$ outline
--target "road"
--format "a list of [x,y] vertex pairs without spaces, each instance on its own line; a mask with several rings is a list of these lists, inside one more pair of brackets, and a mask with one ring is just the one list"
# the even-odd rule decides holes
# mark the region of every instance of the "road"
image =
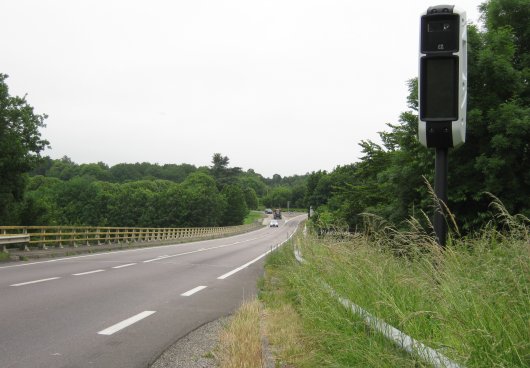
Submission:
[[232,237],[205,241],[80,256],[36,262],[17,263],[0,266],[0,368],[84,367],[147,367],[169,346],[201,325],[231,313],[245,300],[255,295],[257,278],[262,274],[264,254],[289,237],[305,215],[282,220],[279,228],[266,228]]

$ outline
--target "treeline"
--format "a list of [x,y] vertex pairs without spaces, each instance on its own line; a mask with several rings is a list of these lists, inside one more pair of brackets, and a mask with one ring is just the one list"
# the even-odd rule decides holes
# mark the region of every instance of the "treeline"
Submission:
[[[93,164],[77,164],[67,157],[57,160],[45,157],[39,165],[29,173],[24,197],[13,210],[20,224],[45,225],[137,226],[142,227],[199,227],[240,225],[250,210],[257,209],[264,205],[286,206],[288,201],[302,205],[299,201],[304,199],[304,177],[282,178],[278,175],[268,180],[250,170],[245,172],[236,167],[229,167],[229,158],[218,153],[213,156],[211,167],[197,167],[188,164],[174,165],[160,165],[148,163],[120,164],[110,167],[101,162]],[[299,198],[293,197],[292,182],[299,182]]]
[[[530,218],[530,35],[530,0],[491,0],[481,6],[483,27],[468,25],[468,92],[467,141],[462,147],[449,151],[449,206],[462,230],[466,232],[483,225],[491,217],[487,213],[491,198],[485,193],[491,193],[501,199],[509,212],[523,214]],[[308,177],[307,202],[317,209],[317,217],[321,226],[346,225],[353,231],[362,221],[361,213],[372,213],[398,224],[411,216],[424,219],[422,212],[431,215],[433,202],[426,182],[433,183],[434,151],[421,146],[417,140],[418,110],[417,79],[409,81],[408,111],[402,113],[398,124],[388,124],[390,131],[381,133],[382,146],[368,140],[361,143],[363,156],[359,162],[337,168],[331,172],[318,171]]]

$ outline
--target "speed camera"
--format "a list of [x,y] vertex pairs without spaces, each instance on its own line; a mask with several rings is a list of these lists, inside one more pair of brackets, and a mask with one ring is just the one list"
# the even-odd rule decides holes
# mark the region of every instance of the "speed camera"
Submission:
[[453,6],[444,5],[430,7],[421,17],[419,63],[419,125],[418,134],[420,142],[426,147],[441,148],[457,147],[465,142],[466,124],[467,90],[467,44],[466,13]]

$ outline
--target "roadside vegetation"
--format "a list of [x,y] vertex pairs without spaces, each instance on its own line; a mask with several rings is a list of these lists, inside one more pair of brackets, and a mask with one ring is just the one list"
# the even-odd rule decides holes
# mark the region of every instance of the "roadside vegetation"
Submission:
[[[488,211],[489,199],[481,193],[487,192],[495,194],[511,213],[520,213],[530,217],[530,24],[530,0],[489,0],[481,5],[481,24],[469,24],[468,29],[468,97],[466,144],[449,152],[448,203],[462,233],[471,233],[482,228],[489,219]],[[371,213],[397,224],[424,211],[429,214],[431,205],[424,177],[432,184],[434,171],[434,150],[421,146],[417,140],[418,114],[418,98],[417,79],[411,79],[409,83],[408,109],[400,115],[399,122],[388,124],[388,130],[378,134],[381,142],[367,140],[360,143],[364,155],[356,162],[335,168],[332,172],[318,171],[311,174],[308,179],[306,200],[321,218],[323,224],[340,221],[354,231],[363,225],[362,213]]]
[[[340,304],[322,284],[327,283],[339,294],[412,337],[465,367],[526,367],[530,365],[530,254],[529,220],[522,216],[510,216],[498,202],[494,202],[497,218],[473,236],[453,237],[444,252],[439,249],[429,229],[425,230],[415,221],[411,221],[407,230],[398,230],[383,221],[370,218],[363,232],[352,235],[341,231],[321,236],[309,233],[306,237],[300,236],[267,258],[265,276],[260,285],[260,298],[264,303],[267,331],[279,364],[298,367],[413,367],[430,366],[418,358],[404,353]],[[299,248],[306,262],[299,264],[292,253],[294,244]]]
[[221,332],[218,346],[214,353],[220,368],[251,368],[263,366],[262,352],[262,336],[260,324],[261,314],[261,307],[258,300],[244,302]]
[[262,219],[264,216],[264,212],[260,211],[250,211],[245,218],[243,222],[243,224],[251,224]]

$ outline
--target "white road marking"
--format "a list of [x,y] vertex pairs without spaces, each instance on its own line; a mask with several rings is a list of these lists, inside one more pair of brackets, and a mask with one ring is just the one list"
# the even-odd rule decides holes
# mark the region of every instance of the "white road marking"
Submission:
[[271,252],[285,243],[290,240],[290,239],[296,231],[296,229],[286,240],[272,248],[266,252],[252,260],[237,268],[229,272],[218,277],[217,279],[224,279],[236,273],[254,263],[264,257]]
[[197,287],[192,289],[180,295],[183,296],[190,296],[206,288],[208,286],[199,286]]
[[147,263],[155,261],[164,259],[169,257],[171,256],[165,255],[161,256],[159,256],[153,259],[148,260],[144,261],[143,262],[143,263]]
[[111,268],[115,269],[118,269],[131,266],[136,265],[136,263],[129,263],[131,264],[126,264],[113,267]]
[[[110,255],[115,255],[120,253],[137,252],[141,252],[150,251],[154,249],[166,248],[175,247],[180,247],[192,245],[199,244],[210,241],[211,240],[200,240],[200,241],[185,243],[165,245],[155,246],[143,248],[123,250],[114,250],[107,252],[100,252],[92,254],[77,256],[72,256],[50,260],[33,262],[6,266],[0,266],[0,270],[5,269],[19,267],[23,267],[47,263],[66,261],[90,257],[94,257]],[[261,229],[255,231],[257,232],[261,232],[269,228],[265,227]],[[265,236],[263,236],[250,239],[244,241],[250,241],[258,239]],[[241,234],[233,236],[239,236],[243,234]]]
[[236,273],[254,263],[264,257],[272,251],[272,249],[268,251],[259,256],[254,259],[235,269],[223,275],[218,277],[217,279],[224,279]]
[[14,286],[14,287],[27,285],[32,284],[49,281],[53,280],[60,279],[60,277],[52,277],[54,278],[49,278],[37,280],[21,283],[13,284],[9,286]]
[[160,256],[156,258],[143,261],[143,263],[147,263],[165,259],[170,258],[179,257],[179,256],[191,254],[210,250],[223,248],[226,247],[236,245],[241,243],[250,241],[258,239],[259,238],[255,238],[253,239],[249,239],[241,242],[237,242],[228,244],[206,248],[200,248],[200,249],[187,252],[179,253],[172,255],[170,255]]
[[137,322],[157,312],[155,311],[145,311],[118,323],[103,330],[98,332],[98,334],[103,335],[111,335]]
[[75,276],[79,276],[91,274],[96,273],[103,272],[106,270],[100,269],[96,270],[80,273],[74,274],[71,275]]

